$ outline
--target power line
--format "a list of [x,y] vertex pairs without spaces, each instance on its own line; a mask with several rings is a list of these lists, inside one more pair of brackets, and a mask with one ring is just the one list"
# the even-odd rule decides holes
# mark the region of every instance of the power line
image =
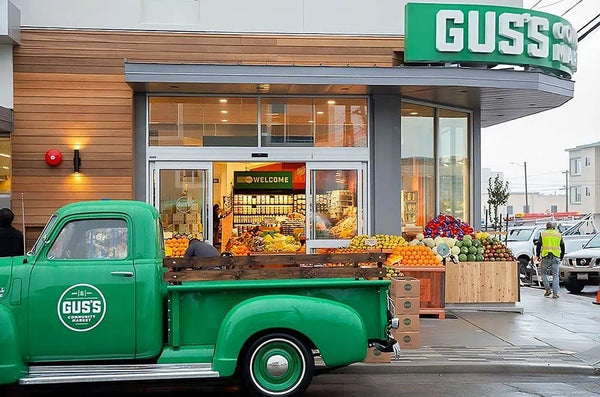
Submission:
[[573,9],[583,1],[584,0],[579,0],[578,2],[568,9],[562,14],[561,13],[561,17],[563,16]]
[[555,2],[550,4],[539,7],[541,10],[541,8],[545,8],[561,3],[566,0],[559,0]]
[[578,38],[578,42],[580,42],[586,37],[600,26],[600,20],[599,22],[595,24],[595,25],[582,35]]
[[584,29],[596,19],[600,16],[600,14],[598,14],[589,21],[577,31],[578,33],[582,31]]

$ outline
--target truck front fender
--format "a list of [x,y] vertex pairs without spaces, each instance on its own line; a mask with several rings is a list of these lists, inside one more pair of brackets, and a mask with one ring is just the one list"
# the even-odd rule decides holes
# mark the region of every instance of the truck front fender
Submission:
[[243,346],[253,335],[272,329],[281,332],[287,329],[301,334],[310,340],[320,352],[323,359],[328,366],[339,366],[362,360],[366,357],[367,347],[367,332],[362,319],[356,310],[346,305],[330,300],[294,295],[272,295],[252,298],[239,303],[225,316],[217,337],[213,368],[223,376],[231,376],[234,372]]
[[23,362],[19,346],[19,341],[17,333],[17,328],[12,313],[4,306],[0,305],[0,384],[7,384],[16,382],[27,373],[27,368]]

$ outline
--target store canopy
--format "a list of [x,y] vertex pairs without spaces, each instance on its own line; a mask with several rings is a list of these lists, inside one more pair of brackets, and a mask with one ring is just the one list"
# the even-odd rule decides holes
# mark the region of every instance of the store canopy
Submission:
[[574,93],[574,82],[535,71],[485,69],[450,67],[354,67],[233,65],[134,63],[125,61],[125,79],[136,92],[235,94],[304,95],[331,95],[398,94],[408,98],[463,108],[481,110],[481,127],[487,127],[558,107],[572,98]]

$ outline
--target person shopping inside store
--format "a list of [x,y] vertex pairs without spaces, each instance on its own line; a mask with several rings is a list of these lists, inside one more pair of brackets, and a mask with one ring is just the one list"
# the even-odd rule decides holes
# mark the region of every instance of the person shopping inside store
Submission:
[[[541,258],[541,266],[542,278],[545,289],[545,298],[551,295],[554,299],[558,298],[559,282],[559,266],[565,254],[565,247],[560,233],[555,230],[555,224],[549,221],[546,225],[546,230],[542,231],[536,247],[536,256]],[[552,291],[550,288],[547,273],[550,268],[552,272]]]
[[220,252],[212,245],[205,241],[202,241],[196,238],[192,238],[189,242],[189,245],[184,255],[185,258],[199,257],[203,258],[218,257]]

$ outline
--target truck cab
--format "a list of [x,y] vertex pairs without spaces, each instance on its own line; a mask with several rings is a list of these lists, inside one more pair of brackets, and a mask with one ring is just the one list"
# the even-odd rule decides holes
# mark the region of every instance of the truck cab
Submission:
[[[277,396],[295,396],[308,387],[314,370],[314,352],[318,352],[328,366],[347,365],[365,358],[367,346],[375,344],[390,349],[394,341],[389,335],[392,319],[388,311],[388,281],[343,279],[227,281],[206,281],[169,284],[163,278],[164,243],[159,215],[155,208],[145,203],[130,201],[100,201],[71,204],[59,209],[50,219],[31,251],[22,257],[0,258],[0,384],[14,383],[29,384],[130,380],[194,378],[230,376],[238,372],[251,392],[258,395]],[[101,365],[86,366],[91,361]]]

